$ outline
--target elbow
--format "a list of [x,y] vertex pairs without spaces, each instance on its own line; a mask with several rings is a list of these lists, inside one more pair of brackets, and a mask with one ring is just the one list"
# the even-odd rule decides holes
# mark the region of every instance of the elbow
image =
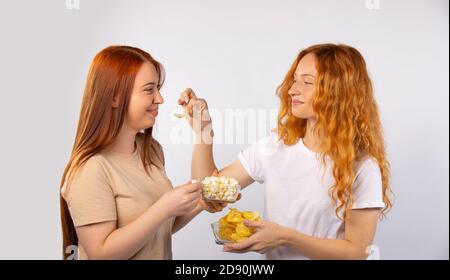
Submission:
[[344,259],[349,260],[366,260],[368,256],[366,251],[365,247],[356,246],[352,246],[352,247],[348,252],[344,258]]
[[90,260],[127,260],[127,258],[119,257],[121,256],[116,256],[101,254],[89,254],[91,255],[87,255],[87,259]]
[[107,255],[104,254],[100,252],[91,251],[93,252],[86,252],[86,256],[88,260],[111,260],[111,258]]
[[125,256],[119,254],[115,254],[107,252],[103,252],[102,250],[93,250],[95,251],[87,252],[86,251],[87,259],[90,260],[126,260],[129,259]]

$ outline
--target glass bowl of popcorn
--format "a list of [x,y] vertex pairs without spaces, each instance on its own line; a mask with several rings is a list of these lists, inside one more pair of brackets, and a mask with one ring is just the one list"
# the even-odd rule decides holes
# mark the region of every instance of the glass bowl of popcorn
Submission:
[[216,177],[218,176],[209,176],[211,177],[206,177],[201,180],[197,180],[202,184],[202,192],[204,201],[223,202],[235,202],[237,199],[240,192],[241,188],[237,180],[233,178],[224,176]]

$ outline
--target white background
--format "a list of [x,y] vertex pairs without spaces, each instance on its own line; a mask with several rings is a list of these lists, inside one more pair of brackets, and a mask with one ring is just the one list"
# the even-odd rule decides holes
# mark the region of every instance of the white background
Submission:
[[[156,136],[165,148],[167,173],[175,186],[188,181],[192,145],[175,143],[170,133],[187,125],[170,117],[180,91],[189,86],[209,101],[210,106],[223,116],[226,109],[278,109],[275,91],[298,52],[311,44],[327,42],[346,43],[359,49],[365,57],[373,80],[384,126],[389,158],[392,165],[392,187],[396,195],[395,205],[385,221],[380,222],[375,242],[383,259],[449,259],[449,128],[448,1],[403,0],[373,1],[368,6],[365,0],[281,1],[232,0],[224,1],[142,1],[80,0],[80,10],[68,10],[64,0],[33,1],[17,0],[0,0],[0,105],[0,189],[0,259],[60,259],[59,182],[73,143],[87,69],[94,55],[106,46],[113,44],[127,44],[143,48],[164,64],[167,72],[167,80],[162,92],[165,100],[158,117]],[[256,254],[235,255],[221,252],[221,247],[214,243],[209,226],[223,214],[202,214],[173,237],[174,259],[248,259],[261,258]],[[235,160],[239,151],[252,143],[252,138],[240,143],[215,145],[216,164],[221,167]],[[244,198],[236,206],[243,210],[263,211],[263,185],[254,184],[244,191]],[[269,128],[274,127],[275,119],[257,119]],[[216,134],[224,135],[223,125],[215,119]],[[226,131],[241,137],[243,132]]]

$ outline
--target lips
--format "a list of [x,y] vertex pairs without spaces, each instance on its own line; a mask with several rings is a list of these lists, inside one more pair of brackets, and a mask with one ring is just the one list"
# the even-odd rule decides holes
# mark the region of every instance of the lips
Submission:
[[153,110],[151,109],[147,109],[146,111],[148,112],[155,117],[158,115],[158,108],[154,109]]
[[304,104],[304,102],[299,100],[293,100],[291,101],[292,105],[300,105]]

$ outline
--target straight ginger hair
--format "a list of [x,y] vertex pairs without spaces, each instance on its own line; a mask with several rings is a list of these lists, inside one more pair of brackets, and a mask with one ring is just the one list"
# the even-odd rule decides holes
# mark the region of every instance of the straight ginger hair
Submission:
[[[147,61],[155,66],[159,77],[158,88],[162,86],[165,77],[163,66],[148,53],[138,48],[126,46],[111,46],[102,50],[94,57],[89,70],[85,87],[74,145],[69,159],[60,182],[60,188],[69,183],[72,177],[89,158],[102,151],[114,141],[123,125],[130,97],[133,89],[136,76],[142,65]],[[150,175],[151,165],[160,168],[164,165],[161,146],[152,135],[152,127],[143,130],[142,134],[138,136],[142,142],[140,154],[146,172]],[[75,228],[66,202],[60,194],[60,208],[63,239],[63,257],[67,254],[66,249],[71,245],[78,245],[78,240]],[[113,100],[116,96],[120,102],[118,108],[112,108]]]
[[330,188],[330,195],[336,206],[335,213],[340,218],[345,218],[353,204],[352,186],[355,179],[355,162],[371,156],[377,163],[380,169],[382,180],[382,191],[385,207],[381,213],[381,217],[385,217],[385,213],[393,206],[389,195],[391,191],[389,186],[390,166],[386,156],[385,146],[377,103],[374,98],[372,85],[364,59],[358,50],[350,46],[330,44],[318,44],[307,48],[301,51],[288,71],[282,83],[277,89],[277,94],[281,101],[277,124],[278,137],[287,145],[293,145],[306,135],[307,120],[298,118],[293,115],[291,109],[291,99],[287,91],[293,86],[294,74],[298,64],[303,57],[310,53],[315,54],[317,74],[315,85],[315,94],[313,102],[313,109],[317,120],[313,131],[321,136],[320,151],[322,165],[326,165],[326,157],[330,158],[333,163],[332,171],[335,182]]

